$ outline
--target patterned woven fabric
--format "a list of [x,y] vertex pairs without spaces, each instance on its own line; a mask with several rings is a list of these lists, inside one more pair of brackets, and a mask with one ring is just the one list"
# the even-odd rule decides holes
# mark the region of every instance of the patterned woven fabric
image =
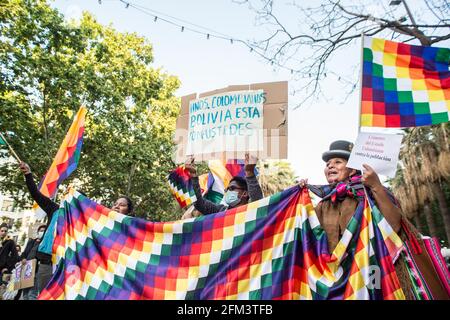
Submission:
[[47,287],[40,295],[39,299],[404,299],[393,264],[402,247],[402,242],[375,207],[371,208],[365,200],[361,200],[355,213],[334,252],[329,253],[326,235],[316,215],[307,190],[295,186],[277,194],[237,208],[215,214],[175,222],[155,223],[117,213],[98,204],[72,189],[57,212],[53,253],[55,272]]
[[[433,238],[422,236],[423,246],[415,245],[408,241],[403,242],[405,250],[401,253],[406,262],[406,267],[412,286],[412,292],[416,300],[434,300],[447,299],[450,295],[450,274],[445,261],[441,253],[441,249],[437,238]],[[436,275],[440,281],[444,294],[443,294],[429,286],[424,275],[418,265],[417,256],[413,256],[413,253],[427,256],[432,264],[431,268],[436,271]],[[446,292],[447,298],[444,297]]]
[[432,300],[433,298],[430,289],[427,284],[416,263],[413,258],[411,251],[411,247],[406,242],[404,246],[405,248],[404,257],[406,264],[406,269],[408,273],[412,286],[412,292],[416,300]]
[[[74,119],[50,167],[45,175],[42,179],[39,185],[39,189],[42,194],[50,198],[55,196],[57,189],[61,182],[69,176],[77,167],[81,153],[81,150],[83,142],[83,138],[85,118],[87,111],[86,107],[81,106]],[[42,211],[37,213],[37,217],[45,217],[45,213],[39,207],[35,202],[32,209]]]
[[450,48],[443,48],[416,46],[363,36],[363,69],[361,115],[361,127],[410,127],[432,125],[449,121],[450,103]]
[[423,237],[423,241],[426,249],[434,266],[438,276],[446,292],[450,297],[450,272],[442,255],[441,250],[438,239],[435,237],[431,238],[427,237]]
[[167,178],[171,192],[179,204],[181,208],[185,208],[193,203],[197,200],[195,194],[189,174],[184,166],[179,166],[173,170],[168,174]]
[[[245,161],[241,159],[230,159],[232,160],[228,160],[225,166],[228,171],[231,175],[233,177],[239,176],[240,177],[245,177]],[[258,176],[259,172],[255,167],[254,172],[255,176]]]
[[[199,182],[202,192],[205,198],[215,203],[220,203],[224,194],[224,190],[234,176],[245,177],[245,167],[244,160],[229,160],[226,164],[219,160],[213,160],[208,163],[210,171],[209,173],[199,176]],[[194,203],[197,200],[188,173],[182,164],[169,173],[167,177],[170,189],[182,209]],[[258,171],[255,168],[255,175],[258,175]]]
[[58,185],[72,173],[76,168],[78,164],[81,152],[81,148],[83,143],[83,139],[85,116],[88,110],[82,105],[76,115],[71,126],[56,155],[53,162],[42,181],[40,184],[40,190],[45,196],[52,197],[55,195]]
[[340,182],[335,184],[329,185],[307,185],[310,191],[324,200],[329,199],[334,203],[338,200],[342,201],[346,197],[348,196],[356,198],[363,198],[365,195],[363,184],[362,184],[360,175],[351,176],[348,182]]

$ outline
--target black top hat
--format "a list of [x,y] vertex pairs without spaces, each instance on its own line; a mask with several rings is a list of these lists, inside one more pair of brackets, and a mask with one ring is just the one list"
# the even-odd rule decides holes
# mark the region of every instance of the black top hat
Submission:
[[331,159],[334,158],[342,158],[348,160],[350,156],[353,145],[351,142],[342,140],[337,140],[339,141],[335,141],[330,144],[329,151],[324,152],[322,156],[322,159],[326,162]]

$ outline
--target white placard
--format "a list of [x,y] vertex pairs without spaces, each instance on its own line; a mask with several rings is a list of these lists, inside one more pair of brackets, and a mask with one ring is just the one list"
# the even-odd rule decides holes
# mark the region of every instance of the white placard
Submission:
[[398,158],[403,135],[374,133],[360,132],[353,148],[348,162],[347,167],[359,170],[363,169],[362,164],[367,164],[372,167],[377,174],[381,174],[393,178],[397,168]]
[[265,98],[263,90],[249,90],[245,91],[239,91],[227,92],[205,97],[190,101],[189,107],[188,141],[187,146],[186,155],[196,155],[216,152],[237,151],[263,151],[263,105]]

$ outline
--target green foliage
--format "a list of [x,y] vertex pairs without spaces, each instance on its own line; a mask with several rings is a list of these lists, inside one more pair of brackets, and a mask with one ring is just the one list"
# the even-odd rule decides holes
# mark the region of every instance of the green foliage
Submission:
[[19,230],[21,228],[22,224],[22,219],[17,219],[15,222],[13,227],[15,230]]
[[259,177],[258,179],[262,189],[264,196],[269,196],[281,191],[292,186],[296,183],[295,180],[296,178],[293,170],[288,162],[284,161],[270,160],[260,161],[258,168],[259,172]]
[[[23,246],[27,237],[27,234],[25,233],[23,233],[20,239],[18,245],[19,243],[22,247]],[[22,250],[23,251],[25,248],[22,249]]]
[[[180,103],[173,93],[179,86],[179,80],[152,67],[153,56],[151,44],[144,38],[132,33],[121,33],[108,26],[100,25],[89,13],[84,13],[80,23],[66,23],[61,14],[42,0],[8,0],[0,6],[0,64],[2,71],[0,77],[0,132],[8,132],[8,140],[23,160],[29,163],[36,179],[40,179],[50,165],[80,105],[85,104],[88,109],[82,153],[78,169],[64,183],[73,183],[90,197],[109,206],[120,194],[126,194],[134,200],[137,215],[153,220],[171,220],[181,213],[169,191],[165,176],[174,165],[171,159],[173,133]],[[0,169],[0,191],[10,193],[20,204],[31,203],[24,184],[24,180],[15,162],[6,162]],[[7,159],[8,153],[1,152],[0,159]]]

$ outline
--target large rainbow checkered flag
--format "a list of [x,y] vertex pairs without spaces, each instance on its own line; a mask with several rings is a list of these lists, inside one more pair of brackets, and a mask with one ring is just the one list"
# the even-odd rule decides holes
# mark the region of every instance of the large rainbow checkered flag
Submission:
[[[69,176],[77,167],[81,153],[83,138],[85,118],[87,111],[86,107],[81,106],[74,118],[72,123],[51,165],[39,185],[39,189],[42,194],[50,198],[55,196],[57,189],[61,182]],[[38,217],[45,217],[45,212],[42,211],[36,203],[34,203],[33,207]]]
[[424,126],[448,122],[450,111],[450,48],[427,47],[412,45],[363,36],[362,87],[361,115],[360,122],[361,127],[390,127],[394,128]]
[[173,222],[149,222],[142,219],[122,215],[98,204],[75,191],[71,190],[55,214],[55,234],[52,257],[55,273],[45,289],[41,293],[38,299],[265,299],[405,299],[393,264],[403,246],[400,239],[376,208],[371,209],[366,200],[362,198],[336,249],[329,254],[326,234],[320,225],[307,190],[295,186],[275,195],[224,212]]

